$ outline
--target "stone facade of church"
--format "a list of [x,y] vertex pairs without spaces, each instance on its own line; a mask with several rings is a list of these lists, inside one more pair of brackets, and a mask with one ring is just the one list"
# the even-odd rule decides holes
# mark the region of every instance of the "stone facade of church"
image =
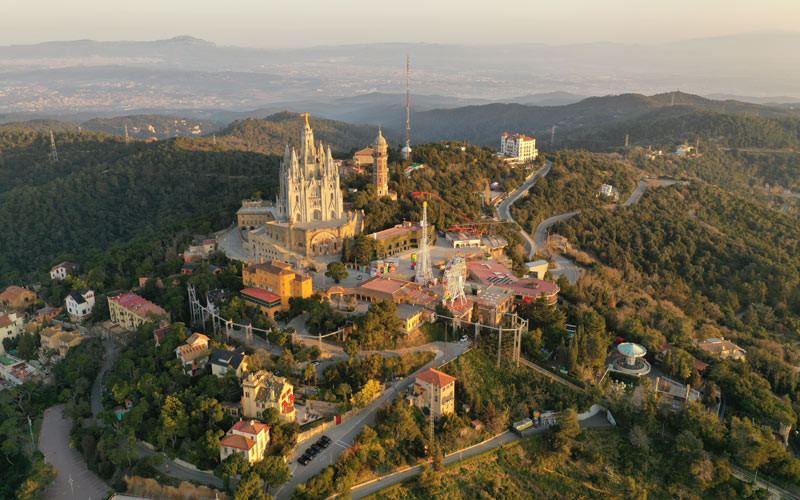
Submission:
[[254,261],[277,259],[288,261],[299,256],[308,257],[339,254],[345,239],[354,237],[363,230],[364,212],[345,209],[341,190],[339,186],[339,172],[332,159],[330,148],[325,148],[321,143],[315,144],[312,130],[306,113],[299,151],[287,145],[280,170],[280,189],[276,202],[270,209],[275,218],[249,231],[244,246],[250,258]]

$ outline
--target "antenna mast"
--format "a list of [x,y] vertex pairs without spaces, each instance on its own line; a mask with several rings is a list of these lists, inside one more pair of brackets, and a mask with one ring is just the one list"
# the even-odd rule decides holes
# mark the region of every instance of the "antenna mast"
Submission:
[[50,156],[51,164],[55,164],[58,163],[58,156],[55,142],[54,137],[52,130],[50,130],[50,137],[51,149]]
[[406,112],[407,116],[406,125],[406,141],[405,146],[402,151],[402,156],[404,160],[408,160],[411,156],[410,137],[410,56],[407,55],[406,87],[407,93]]
[[419,248],[419,256],[415,271],[415,281],[424,285],[430,284],[434,282],[430,258],[430,254],[428,246],[427,201],[423,201],[423,217],[421,223],[421,233]]

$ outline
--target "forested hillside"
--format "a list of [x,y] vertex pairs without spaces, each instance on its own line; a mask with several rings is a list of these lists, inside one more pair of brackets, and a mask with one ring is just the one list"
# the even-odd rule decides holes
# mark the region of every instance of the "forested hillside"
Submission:
[[[577,103],[563,106],[529,106],[518,104],[492,104],[433,110],[417,113],[412,116],[413,136],[427,141],[450,140],[465,140],[472,143],[494,145],[498,143],[500,134],[504,132],[523,133],[538,137],[540,147],[548,146],[552,127],[556,127],[555,135],[556,145],[561,144],[570,132],[598,127],[604,127],[598,133],[605,134],[605,128],[610,126],[608,135],[615,140],[614,145],[624,145],[625,130],[620,135],[612,125],[640,119],[644,125],[650,120],[643,118],[656,109],[706,112],[718,114],[761,116],[771,118],[799,116],[794,111],[734,101],[717,101],[679,92],[649,96],[630,94],[587,98]],[[673,132],[680,129],[669,129]]]
[[[283,154],[287,143],[295,147],[299,147],[299,140],[302,134],[304,120],[298,113],[280,112],[263,119],[248,119],[235,122],[215,134],[215,138],[209,137],[196,140],[208,146],[216,141],[216,148],[242,150],[270,154]],[[311,116],[309,122],[314,132],[315,140],[330,145],[333,152],[348,152],[354,149],[359,149],[370,146],[377,135],[377,127],[369,125],[357,125],[331,120],[318,119]],[[390,144],[393,138],[388,137]]]
[[[711,186],[695,182],[686,186],[677,186],[647,192],[638,204],[613,211],[597,210],[584,212],[572,220],[556,224],[553,229],[566,236],[605,265],[621,271],[627,284],[646,290],[667,304],[678,306],[698,328],[678,328],[666,334],[671,342],[689,348],[691,340],[722,336],[733,339],[747,350],[748,367],[735,362],[716,363],[709,376],[723,388],[730,406],[757,420],[775,425],[778,421],[795,422],[800,408],[800,377],[792,365],[800,361],[800,352],[794,347],[800,327],[800,228],[796,219]],[[653,344],[644,329],[626,324],[622,329],[636,341]],[[782,398],[771,397],[771,390]]]
[[107,118],[95,118],[81,122],[50,120],[33,120],[8,123],[0,126],[0,130],[27,130],[41,132],[76,132],[80,131],[89,132],[101,132],[115,135],[124,136],[126,125],[129,137],[143,139],[152,138],[163,139],[181,136],[197,136],[210,133],[221,127],[221,123],[210,120],[166,115],[148,114],[150,115],[132,115]]
[[538,180],[526,195],[519,199],[512,207],[512,214],[515,220],[532,235],[538,223],[551,216],[575,210],[581,210],[613,203],[613,199],[598,195],[602,184],[610,184],[618,189],[621,203],[632,192],[636,183],[636,174],[629,164],[597,154],[586,152],[561,151],[550,157],[553,165],[547,176]]
[[183,149],[174,141],[148,144],[136,143],[126,146],[119,138],[98,134],[57,134],[56,140],[61,144],[58,163],[52,166],[46,157],[50,136],[28,132],[1,132],[2,177],[11,181],[0,192],[0,231],[4,243],[0,259],[0,275],[5,282],[52,264],[53,259],[64,253],[81,254],[92,248],[102,249],[143,235],[158,235],[169,227],[195,219],[202,220],[206,231],[228,226],[241,199],[259,191],[266,197],[274,196],[277,186],[278,159],[254,153],[231,151],[206,152]]
[[556,145],[594,149],[623,147],[627,133],[630,145],[653,146],[678,144],[688,142],[694,146],[699,139],[701,148],[711,143],[721,146],[736,148],[800,149],[800,117],[796,115],[769,117],[725,113],[687,106],[676,106],[657,109],[631,119],[579,130],[556,138]]

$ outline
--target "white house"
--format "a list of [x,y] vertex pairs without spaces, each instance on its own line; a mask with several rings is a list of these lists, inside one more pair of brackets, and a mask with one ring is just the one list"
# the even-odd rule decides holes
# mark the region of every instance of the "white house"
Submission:
[[14,338],[22,332],[23,326],[23,317],[15,312],[6,313],[0,312],[0,353],[4,353],[5,350],[2,344],[2,341],[7,338]]
[[68,261],[64,261],[51,268],[50,273],[51,279],[56,280],[62,280],[66,278],[72,271],[78,268],[78,265]]
[[94,292],[91,290],[83,290],[79,292],[75,291],[71,292],[65,299],[65,303],[69,316],[72,321],[81,321],[91,315],[95,302]]

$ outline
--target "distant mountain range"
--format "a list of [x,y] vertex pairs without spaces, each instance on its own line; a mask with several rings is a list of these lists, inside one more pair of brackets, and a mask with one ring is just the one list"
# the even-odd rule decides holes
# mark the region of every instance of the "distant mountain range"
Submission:
[[[86,119],[106,113],[148,114],[155,110],[216,110],[239,112],[262,108],[275,112],[302,103],[338,107],[342,98],[359,98],[365,95],[400,95],[396,106],[402,109],[405,86],[405,57],[410,54],[412,73],[411,86],[415,96],[453,96],[446,99],[462,100],[458,105],[509,102],[540,105],[564,105],[585,96],[618,93],[661,93],[686,88],[695,93],[752,96],[765,102],[797,101],[800,96],[800,33],[771,32],[746,34],[650,45],[604,43],[556,46],[537,44],[479,46],[403,43],[311,47],[299,49],[258,49],[222,46],[187,36],[155,41],[107,42],[83,40],[0,47],[0,113],[95,113]],[[443,102],[436,107],[452,107]]]
[[[588,98],[562,105],[530,105],[515,103],[485,103],[462,105],[475,101],[426,95],[418,100],[411,117],[413,144],[445,140],[467,141],[474,144],[495,146],[503,132],[522,133],[537,137],[540,147],[548,147],[555,126],[555,146],[586,145],[604,146],[623,143],[625,134],[647,129],[647,122],[668,119],[667,129],[659,129],[659,137],[680,137],[679,117],[697,117],[700,111],[722,116],[746,116],[772,119],[799,117],[800,112],[786,107],[774,107],[732,100],[720,101],[680,92],[652,95],[628,94]],[[302,120],[296,112],[263,108],[245,113],[227,113],[224,121],[152,115],[139,115],[88,120],[79,124],[52,120],[37,120],[3,126],[37,130],[74,131],[78,129],[122,135],[127,124],[130,136],[139,138],[184,136],[199,137],[197,146],[250,151],[281,155],[286,143],[295,143],[302,126]],[[377,134],[377,125],[382,125],[390,145],[400,146],[404,138],[405,116],[396,94],[369,94],[363,96],[336,99],[330,102],[304,102],[286,107],[298,111],[311,111],[315,136],[340,153],[368,146]],[[570,100],[577,96],[559,94],[527,97],[532,102]],[[697,126],[709,128],[708,121],[687,127],[687,134]],[[645,139],[633,136],[632,142]],[[231,120],[224,129],[221,124]],[[440,102],[444,107],[434,108]]]

